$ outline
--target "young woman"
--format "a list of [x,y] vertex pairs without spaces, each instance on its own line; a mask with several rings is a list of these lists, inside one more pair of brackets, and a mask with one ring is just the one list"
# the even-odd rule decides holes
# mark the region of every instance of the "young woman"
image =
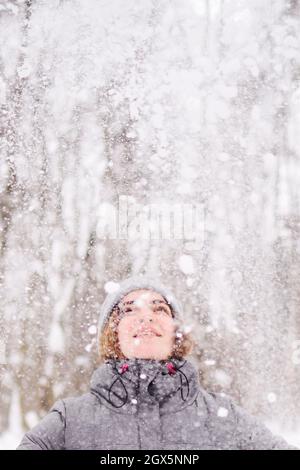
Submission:
[[192,352],[194,341],[183,329],[184,319],[182,307],[170,290],[159,282],[145,277],[132,277],[120,283],[119,289],[107,295],[101,309],[98,327],[98,340],[101,363],[92,376],[90,390],[82,396],[58,400],[44,418],[30,431],[25,434],[18,449],[93,449],[112,450],[119,449],[190,450],[213,449],[293,449],[281,438],[273,435],[267,428],[224,395],[205,391],[200,384],[197,368],[187,356]]

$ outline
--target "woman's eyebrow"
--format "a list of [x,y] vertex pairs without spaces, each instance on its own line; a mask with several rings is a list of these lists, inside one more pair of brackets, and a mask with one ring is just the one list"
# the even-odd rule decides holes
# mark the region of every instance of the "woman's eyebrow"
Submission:
[[[163,305],[165,305],[172,316],[173,318],[174,316],[173,311],[170,305],[170,304],[163,300],[159,299],[153,299],[153,300],[149,302],[154,306],[158,304]],[[136,303],[136,300],[132,300],[130,301],[120,302],[119,307],[120,308],[122,309],[129,305],[131,306]],[[136,307],[139,308],[138,304]]]
[[[154,299],[150,302],[154,304],[157,303],[161,303],[166,305],[168,306],[170,305],[166,302],[160,299]],[[136,300],[133,300],[129,301],[121,302],[122,305],[129,305],[129,304],[131,305],[136,302]]]
[[152,299],[152,303],[161,303],[167,305],[169,304],[165,301],[160,299],[154,299],[153,301]]

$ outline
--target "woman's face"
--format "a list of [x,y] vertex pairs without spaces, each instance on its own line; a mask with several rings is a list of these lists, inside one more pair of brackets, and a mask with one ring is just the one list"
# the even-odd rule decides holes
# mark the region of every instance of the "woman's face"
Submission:
[[175,320],[173,319],[171,309],[164,298],[158,293],[151,290],[141,289],[129,293],[120,301],[119,306],[121,313],[121,318],[118,325],[118,335],[121,352],[128,358],[140,358],[162,360],[167,358],[171,353],[173,348],[175,335]]

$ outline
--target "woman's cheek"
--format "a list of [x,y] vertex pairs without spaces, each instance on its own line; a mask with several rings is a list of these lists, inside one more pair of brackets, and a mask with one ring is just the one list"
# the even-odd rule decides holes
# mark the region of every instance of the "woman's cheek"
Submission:
[[120,334],[124,337],[130,336],[131,338],[133,335],[135,330],[133,322],[128,318],[129,319],[124,319],[119,323],[119,327],[118,329]]
[[164,327],[165,331],[171,335],[175,335],[175,326],[174,322],[169,322],[171,321],[167,320],[164,325]]

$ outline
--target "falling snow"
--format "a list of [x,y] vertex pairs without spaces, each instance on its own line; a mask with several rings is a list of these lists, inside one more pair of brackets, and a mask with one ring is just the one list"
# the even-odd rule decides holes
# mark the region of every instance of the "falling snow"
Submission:
[[[296,0],[248,0],[124,1],[0,0],[0,413],[0,448],[15,448],[24,432],[44,417],[56,398],[85,394],[91,374],[97,365],[97,319],[104,296],[118,290],[119,282],[129,274],[146,273],[170,285],[184,307],[186,319],[183,331],[192,333],[196,341],[195,356],[204,388],[227,394],[292,443],[300,446],[300,131],[300,3]],[[170,222],[157,217],[157,211],[171,207],[176,209]],[[193,239],[189,215],[193,213],[201,232]],[[225,421],[228,410],[220,406],[217,415]],[[124,196],[133,204],[123,212]],[[145,236],[128,237],[128,232]],[[179,226],[184,219],[185,233]]]

